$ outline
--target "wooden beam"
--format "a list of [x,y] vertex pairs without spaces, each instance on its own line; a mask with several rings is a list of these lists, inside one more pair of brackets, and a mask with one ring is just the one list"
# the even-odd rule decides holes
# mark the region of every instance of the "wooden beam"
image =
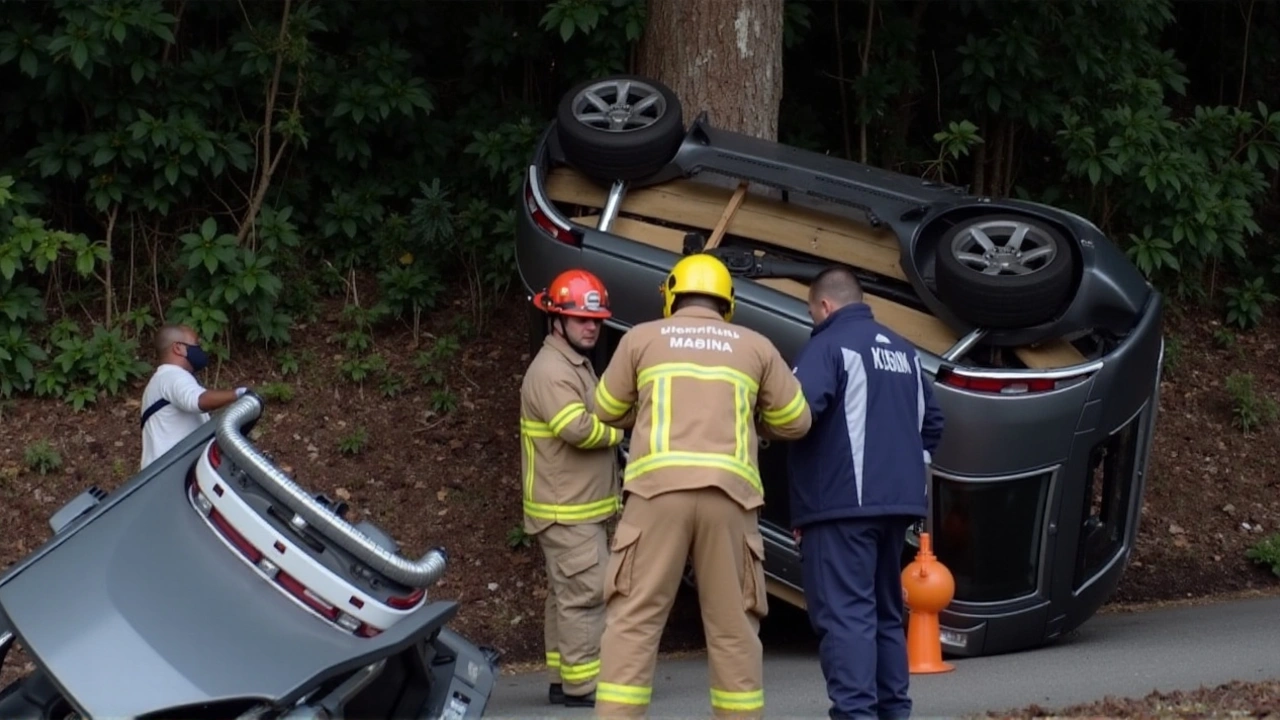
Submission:
[[[724,232],[874,272],[889,277],[905,281],[899,258],[900,250],[896,236],[886,229],[878,230],[846,218],[769,198],[747,195],[728,223]],[[718,223],[732,194],[727,189],[687,180],[673,180],[660,185],[630,190],[623,200],[620,211],[711,231]],[[604,208],[606,190],[572,169],[562,167],[549,172],[546,185],[547,194],[553,201],[593,208]]]
[[736,213],[742,203],[748,188],[748,182],[741,182],[735,190],[704,248],[709,250],[718,246],[724,235],[728,224]]
[[[916,345],[935,353],[943,353],[955,344],[959,338],[946,325],[936,318],[886,299],[868,295],[864,298],[880,321]],[[683,249],[684,232],[620,216],[612,227],[611,232],[630,239],[680,255]],[[794,280],[778,278],[754,279],[758,283],[780,291],[806,303],[808,296],[808,286]],[[598,216],[590,215],[571,219],[575,223],[594,228],[598,223]]]
[[786,603],[801,610],[807,610],[807,603],[804,594],[785,584],[771,578],[766,578],[766,589],[769,594],[774,596]]
[[[886,299],[868,294],[863,297],[878,320],[917,346],[940,356],[958,341],[958,335],[936,317]],[[618,217],[610,231],[623,237],[671,252],[677,256],[682,255],[684,232],[626,217]],[[1063,340],[1056,340],[1036,346],[1021,346],[1014,349],[1015,353],[1028,368],[1045,369],[1065,367],[1083,362],[1084,358],[1075,347]],[[753,279],[753,281],[807,302],[808,286],[795,280],[780,278]],[[572,218],[573,222],[592,228],[597,227],[599,218],[596,214]]]

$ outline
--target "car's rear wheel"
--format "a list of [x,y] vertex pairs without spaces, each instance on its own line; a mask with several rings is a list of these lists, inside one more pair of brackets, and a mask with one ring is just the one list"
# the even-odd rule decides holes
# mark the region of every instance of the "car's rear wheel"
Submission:
[[615,75],[581,83],[562,96],[557,115],[558,138],[567,161],[585,174],[601,180],[637,180],[655,174],[671,160],[683,139],[684,127],[681,103],[672,90],[656,80],[632,75]]
[[961,318],[980,327],[997,329],[1030,327],[1053,319],[1069,299],[1073,283],[1074,259],[1066,237],[1053,229],[1018,215],[993,215],[976,218],[959,225],[942,239],[937,252],[936,277],[938,295]]

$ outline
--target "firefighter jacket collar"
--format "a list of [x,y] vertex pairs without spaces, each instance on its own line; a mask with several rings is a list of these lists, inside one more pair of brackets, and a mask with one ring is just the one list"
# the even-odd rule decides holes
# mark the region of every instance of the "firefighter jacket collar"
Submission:
[[588,359],[571,347],[565,339],[558,336],[552,332],[545,336],[544,343],[561,353],[570,363],[578,365],[587,365]]
[[672,313],[672,318],[698,318],[718,320],[724,323],[724,318],[720,313],[715,310],[695,305],[688,305]]

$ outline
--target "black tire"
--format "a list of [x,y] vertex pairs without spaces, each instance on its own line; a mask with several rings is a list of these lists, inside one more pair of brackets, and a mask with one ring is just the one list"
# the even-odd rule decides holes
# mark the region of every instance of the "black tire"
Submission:
[[[562,97],[557,112],[558,139],[567,161],[584,174],[603,181],[642,179],[658,172],[671,160],[682,141],[685,133],[681,103],[674,92],[666,85],[646,77],[630,75],[613,75],[578,84]],[[580,117],[588,90],[610,106],[614,123],[603,115],[592,125]],[[639,103],[650,97],[655,97],[651,104],[640,111],[641,125],[626,129],[609,129],[606,125],[635,119],[631,105]],[[631,82],[627,97],[632,103],[618,103],[619,87]]]
[[[937,250],[936,279],[938,295],[960,318],[979,327],[994,329],[1010,329],[1034,326],[1053,319],[1069,299],[1074,279],[1074,256],[1066,238],[1052,228],[1022,216],[1005,214],[979,217],[963,222],[942,238]],[[1014,234],[1026,228],[1019,253],[999,252],[1007,247]],[[996,252],[984,252],[973,233],[976,228],[991,240]],[[989,267],[1000,267],[999,273],[987,274],[977,268],[984,263]],[[958,255],[966,252],[971,253],[968,263]],[[1011,272],[1010,267],[1028,269],[1020,273]],[[1032,251],[1039,251],[1034,258],[1026,258]],[[1027,250],[1027,241],[1034,246]]]

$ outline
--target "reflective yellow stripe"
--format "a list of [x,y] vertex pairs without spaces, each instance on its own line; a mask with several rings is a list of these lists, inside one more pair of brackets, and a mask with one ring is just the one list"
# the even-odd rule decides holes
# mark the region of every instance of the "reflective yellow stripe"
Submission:
[[549,669],[557,669],[560,667],[561,659],[560,653],[556,652],[546,652],[546,663]]
[[668,377],[659,376],[654,379],[654,387],[652,391],[652,411],[649,446],[652,452],[662,452],[668,449],[670,437],[670,382]]
[[560,675],[563,680],[570,683],[579,683],[587,681],[597,676],[600,672],[601,662],[599,659],[575,665],[562,665],[560,668]]
[[[559,436],[569,424],[588,412],[586,406],[579,401],[568,405],[556,414],[549,423],[540,423],[529,420],[522,420],[522,428],[526,423],[540,433],[534,437],[550,437]],[[610,426],[606,425],[592,414],[590,418],[592,428],[586,439],[574,445],[580,448],[585,449],[616,444],[616,442],[602,443],[602,440],[612,440],[614,435]]]
[[522,447],[526,460],[526,465],[524,481],[524,496],[527,501],[533,499],[535,475],[535,450],[533,438],[550,438],[554,436],[547,424],[523,418],[520,422],[521,439]]
[[586,439],[582,442],[581,447],[585,448],[594,447],[605,433],[605,426],[593,417],[592,430]]
[[596,702],[609,702],[630,705],[649,705],[653,688],[646,686],[622,685],[612,683],[600,682],[596,690]]
[[620,508],[620,500],[616,495],[601,500],[588,503],[569,505],[560,505],[536,503],[529,499],[524,500],[524,512],[528,515],[535,518],[553,521],[587,521],[609,516],[617,512]]
[[800,417],[807,405],[803,392],[798,390],[796,396],[785,406],[777,410],[761,412],[762,419],[771,425],[780,426],[793,421]]
[[672,452],[649,454],[640,459],[628,463],[624,475],[624,484],[645,473],[671,467],[707,467],[725,470],[740,476],[758,492],[763,496],[764,492],[761,483],[758,471],[748,463],[743,462],[732,456],[718,453],[689,452],[673,451]]
[[575,402],[567,405],[556,414],[547,425],[555,435],[561,434],[566,426],[580,415],[586,412],[586,406],[580,402]]
[[750,430],[752,421],[751,412],[758,389],[758,382],[739,370],[726,366],[704,366],[692,363],[674,362],[655,365],[642,371],[638,377],[638,386],[642,387],[649,383],[654,384],[651,393],[653,405],[652,424],[650,436],[650,452],[655,455],[670,452],[670,438],[672,419],[672,379],[677,378],[686,378],[704,381],[717,381],[729,383],[734,389],[735,448],[731,457],[745,465],[749,465]]
[[526,460],[525,474],[523,480],[525,499],[532,499],[534,490],[535,468],[535,448],[533,442],[533,438],[546,438],[554,436],[546,426],[542,423],[521,418],[520,433],[522,449]]
[[547,423],[546,423],[521,418],[520,427],[522,433],[531,437],[538,438],[553,438],[555,434]]
[[751,691],[725,691],[712,688],[710,692],[711,704],[714,708],[725,710],[752,711],[762,709],[764,705],[764,693],[763,689]]
[[655,365],[640,372],[637,381],[639,387],[661,376],[679,376],[709,380],[719,380],[746,385],[751,394],[758,393],[758,383],[748,375],[734,368],[726,366],[705,366],[692,363],[674,362]]
[[595,405],[610,415],[619,417],[625,415],[631,404],[621,402],[609,393],[602,381],[597,383],[595,394]]

